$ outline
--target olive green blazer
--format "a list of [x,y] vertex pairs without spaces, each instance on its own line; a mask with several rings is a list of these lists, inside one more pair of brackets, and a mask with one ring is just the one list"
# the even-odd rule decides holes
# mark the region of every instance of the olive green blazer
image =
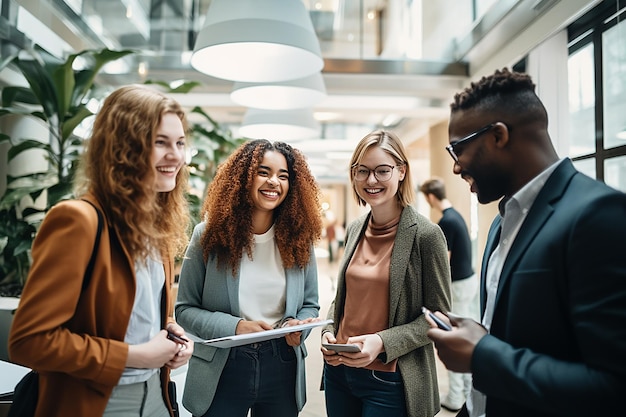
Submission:
[[[430,326],[421,312],[421,307],[425,306],[433,310],[450,311],[450,285],[451,281],[447,247],[444,235],[439,227],[424,216],[418,213],[411,205],[403,209],[398,227],[390,262],[389,328],[378,333],[383,341],[385,352],[382,356],[383,361],[388,362],[397,359],[404,386],[408,417],[433,417],[440,409],[436,364],[433,345],[426,333]],[[342,319],[346,295],[345,272],[370,219],[371,213],[352,222],[347,228],[345,252],[340,266],[335,300],[331,304],[327,318],[334,320],[334,324],[326,327],[323,331],[331,331],[336,335],[336,329]]]

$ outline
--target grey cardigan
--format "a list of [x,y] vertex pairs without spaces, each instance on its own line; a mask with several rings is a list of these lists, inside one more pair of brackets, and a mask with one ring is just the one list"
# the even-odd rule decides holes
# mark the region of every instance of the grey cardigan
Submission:
[[[382,356],[383,361],[387,363],[397,358],[405,392],[408,417],[433,417],[440,409],[436,365],[433,345],[426,335],[429,325],[421,312],[422,305],[434,310],[450,311],[450,276],[448,254],[445,238],[440,228],[415,210],[411,205],[403,209],[398,227],[390,262],[389,328],[378,333],[384,344],[385,352]],[[343,315],[346,293],[345,272],[370,219],[371,213],[361,217],[350,224],[346,232],[346,244],[344,257],[340,266],[336,297],[329,309],[328,318],[334,320],[333,324],[324,328],[323,332],[332,331],[334,335]]]
[[[212,255],[205,264],[202,254],[201,239],[206,223],[201,223],[195,227],[181,270],[177,301],[175,309],[176,320],[186,331],[203,339],[208,339],[234,335],[237,324],[241,319],[239,304],[239,278],[233,276],[230,267],[217,267],[217,259]],[[203,415],[208,410],[216,392],[221,373],[229,356],[230,348],[218,348],[197,343],[189,363],[183,397],[183,405],[195,415]],[[319,317],[317,270],[316,259],[312,249],[311,257],[307,266],[303,269],[297,268],[286,269],[286,307],[285,316],[301,319]],[[295,386],[295,399],[300,411],[306,402],[305,365],[304,360],[307,355],[304,339],[311,332],[303,331],[300,345],[295,347],[297,366]]]

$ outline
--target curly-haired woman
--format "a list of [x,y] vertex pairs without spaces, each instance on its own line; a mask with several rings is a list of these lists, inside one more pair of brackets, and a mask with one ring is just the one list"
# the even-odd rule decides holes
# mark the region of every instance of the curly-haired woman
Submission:
[[[206,339],[263,331],[282,326],[307,322],[317,318],[319,310],[316,262],[313,245],[320,238],[322,227],[319,189],[301,152],[284,143],[265,140],[253,140],[242,145],[220,167],[208,190],[202,211],[205,221],[196,226],[182,266],[176,310],[177,320],[193,334]],[[256,417],[281,417],[296,416],[305,403],[305,332],[293,332],[282,338],[230,348],[222,348],[198,344],[190,362],[182,404],[196,416],[245,417],[251,408]]]
[[[147,87],[134,85],[119,88],[106,98],[95,120],[92,135],[82,161],[77,193],[83,200],[69,200],[57,204],[48,212],[35,239],[32,252],[33,262],[12,326],[9,343],[10,359],[39,371],[39,393],[36,416],[136,416],[167,417],[173,415],[167,393],[168,371],[186,364],[193,350],[193,342],[174,342],[168,338],[168,332],[184,337],[183,329],[172,319],[170,288],[173,281],[174,256],[184,250],[189,219],[185,195],[188,174],[185,168],[185,115],[177,102]],[[91,274],[86,274],[97,234],[98,216],[96,210],[100,212],[103,226]]]

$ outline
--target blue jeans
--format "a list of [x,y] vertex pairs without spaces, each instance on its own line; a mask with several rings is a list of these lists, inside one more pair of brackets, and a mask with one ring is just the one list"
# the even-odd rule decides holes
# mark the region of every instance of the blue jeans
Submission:
[[229,357],[220,377],[216,393],[209,409],[203,417],[246,417],[250,409],[252,417],[296,417],[298,413],[295,396],[296,358],[294,348],[287,345],[285,337],[277,339],[231,348]]
[[374,371],[362,368],[355,368],[342,365],[335,366],[324,364],[324,385],[327,417],[407,417],[403,382],[399,371],[391,372]]

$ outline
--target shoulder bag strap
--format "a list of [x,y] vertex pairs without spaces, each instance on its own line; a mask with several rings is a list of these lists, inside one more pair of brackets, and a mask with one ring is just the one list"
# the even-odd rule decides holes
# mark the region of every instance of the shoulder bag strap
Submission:
[[81,199],[90,204],[96,211],[98,217],[97,232],[93,249],[83,280],[82,291],[84,291],[88,285],[92,274],[100,242],[101,233],[103,228],[103,223],[104,223],[102,214],[95,205],[86,199]]

